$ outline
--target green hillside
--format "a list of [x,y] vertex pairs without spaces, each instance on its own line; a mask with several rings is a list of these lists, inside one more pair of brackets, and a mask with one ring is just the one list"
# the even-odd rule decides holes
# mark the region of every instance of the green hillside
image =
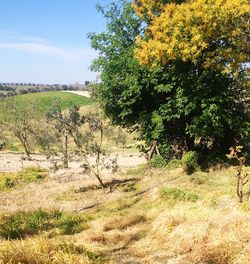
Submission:
[[45,92],[41,93],[33,93],[29,94],[17,95],[16,97],[21,104],[27,104],[34,103],[42,112],[46,112],[49,108],[54,98],[59,98],[61,102],[62,109],[66,109],[73,105],[77,105],[82,106],[88,105],[92,103],[92,100],[86,97],[78,95],[72,93],[54,92]]

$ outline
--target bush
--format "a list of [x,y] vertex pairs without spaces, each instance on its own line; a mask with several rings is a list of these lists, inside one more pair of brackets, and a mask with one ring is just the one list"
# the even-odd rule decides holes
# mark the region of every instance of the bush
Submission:
[[162,198],[167,199],[165,200],[176,201],[185,201],[195,202],[198,200],[199,196],[194,192],[190,190],[186,190],[175,188],[165,188],[163,189],[162,189],[160,194]]
[[167,168],[171,170],[174,169],[178,168],[182,166],[182,160],[177,159],[173,159],[169,161],[167,165]]
[[183,155],[182,160],[183,167],[185,171],[188,175],[192,174],[193,172],[199,168],[198,161],[198,156],[197,152],[193,151],[190,151]]
[[3,184],[3,188],[10,188],[14,187],[15,183],[16,182],[12,179],[8,177],[4,178]]
[[148,163],[150,167],[159,168],[165,167],[166,165],[166,160],[160,155],[155,155]]
[[21,239],[30,236],[38,234],[41,232],[55,229],[59,230],[61,234],[72,234],[81,231],[84,227],[82,224],[86,221],[78,215],[66,214],[56,210],[49,212],[44,211],[40,209],[32,212],[19,212],[15,214],[5,217],[1,218],[0,229],[0,237],[7,239]]

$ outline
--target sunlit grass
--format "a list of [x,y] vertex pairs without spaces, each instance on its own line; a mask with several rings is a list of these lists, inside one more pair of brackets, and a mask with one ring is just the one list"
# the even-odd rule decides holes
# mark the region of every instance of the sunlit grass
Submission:
[[23,186],[28,183],[36,182],[40,182],[44,180],[48,174],[47,170],[43,169],[39,167],[27,167],[18,172],[11,172],[1,173],[0,171],[0,191],[10,190],[11,189]]
[[67,235],[76,233],[81,231],[87,228],[86,223],[88,219],[82,216],[74,214],[64,213],[60,211],[56,210],[52,211],[46,211],[39,209],[38,210],[29,212],[18,212],[14,214],[8,216],[4,216],[1,218],[0,229],[0,237],[6,239],[21,239],[27,237],[36,235],[41,234],[46,231],[52,232],[53,230],[59,234],[65,234]]

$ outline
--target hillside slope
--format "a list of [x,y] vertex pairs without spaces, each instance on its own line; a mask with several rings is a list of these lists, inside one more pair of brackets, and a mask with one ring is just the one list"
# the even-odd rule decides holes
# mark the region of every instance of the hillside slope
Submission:
[[[236,171],[234,167],[218,169],[207,172],[197,172],[191,176],[185,175],[181,168],[173,170],[161,169],[155,169],[142,165],[105,177],[105,181],[110,183],[112,187],[105,192],[95,186],[96,180],[82,175],[64,175],[64,178],[56,177],[51,174],[45,181],[29,183],[21,187],[0,192],[0,199],[2,206],[2,214],[1,219],[4,226],[0,224],[0,234],[10,234],[11,227],[20,228],[19,218],[21,213],[17,216],[20,207],[34,215],[25,215],[26,222],[32,222],[29,218],[34,216],[39,208],[45,212],[53,210],[60,210],[68,221],[62,226],[60,217],[53,221],[46,218],[47,225],[41,224],[31,230],[27,227],[23,232],[21,237],[25,240],[2,240],[1,245],[3,249],[0,253],[0,258],[5,263],[31,263],[36,259],[37,263],[60,263],[63,258],[64,263],[135,263],[200,264],[237,264],[250,263],[250,202],[246,200],[243,204],[239,204],[235,192],[235,177]],[[8,218],[10,214],[16,217],[15,225]],[[68,233],[64,229],[66,224]],[[27,255],[30,262],[27,262]],[[250,171],[249,167],[245,170]]]
[[20,103],[26,105],[24,104],[32,103],[36,104],[41,110],[43,112],[47,112],[45,111],[49,109],[54,98],[58,98],[61,102],[62,109],[66,109],[73,105],[77,105],[82,106],[88,105],[92,103],[92,100],[86,97],[78,95],[72,93],[56,92],[42,92],[44,93],[39,93],[25,94],[16,96],[16,97]]

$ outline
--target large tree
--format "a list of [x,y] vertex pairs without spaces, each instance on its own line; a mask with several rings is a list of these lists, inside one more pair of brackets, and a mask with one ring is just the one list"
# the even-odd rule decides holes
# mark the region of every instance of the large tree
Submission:
[[[190,35],[208,11],[207,1],[159,1],[146,0],[142,1],[134,1],[133,6],[125,1],[121,1],[120,4],[112,4],[110,10],[99,9],[107,20],[107,28],[105,32],[100,34],[90,34],[92,47],[99,51],[99,56],[92,64],[93,69],[101,72],[101,83],[96,90],[99,101],[107,115],[117,124],[137,129],[141,137],[149,144],[154,140],[159,141],[161,152],[167,157],[181,155],[184,151],[195,150],[200,152],[214,151],[219,152],[224,151],[237,140],[241,140],[240,129],[246,118],[242,101],[243,91],[241,81],[241,62],[246,58],[241,45],[245,43],[247,30],[240,21],[246,19],[246,13],[239,15],[233,4],[227,6],[229,14],[224,20],[216,20],[210,31],[203,29],[201,33],[203,38],[207,40],[208,44],[197,45],[196,50],[190,50],[194,46],[190,45],[187,53],[180,47],[190,44]],[[199,15],[192,15],[191,10],[195,10],[191,3],[201,6]],[[235,32],[234,34],[225,37],[225,43],[222,35],[226,33]],[[216,17],[217,13],[212,10],[210,15]],[[232,23],[224,23],[231,16]],[[179,38],[180,46],[176,46],[173,46]],[[223,47],[230,40],[229,49]],[[168,51],[171,47],[173,55],[169,56]],[[228,29],[218,30],[222,26],[229,27]],[[191,39],[201,39],[194,34]],[[211,8],[213,2],[226,2],[224,1],[210,1]],[[238,27],[242,29],[241,34],[237,33]],[[203,21],[202,25],[207,27],[207,21]],[[176,20],[174,15],[179,9],[178,15]],[[211,31],[216,33],[213,39]],[[205,49],[198,52],[204,45]],[[237,14],[237,20],[232,16]],[[228,56],[230,49],[232,57]],[[173,43],[169,41],[176,38]],[[213,25],[209,21],[209,27]],[[190,23],[194,27],[190,29]],[[222,23],[218,27],[216,23]],[[186,57],[181,53],[185,53]]]
[[237,75],[241,69],[241,65],[249,59],[250,43],[249,45],[250,25],[250,5],[248,0],[211,0],[167,1],[137,0],[132,3],[138,15],[142,17],[150,17],[144,36],[136,38],[139,47],[136,51],[136,56],[141,63],[153,65],[161,65],[165,66],[174,61],[190,62],[203,68],[216,68],[223,73],[231,73]]

